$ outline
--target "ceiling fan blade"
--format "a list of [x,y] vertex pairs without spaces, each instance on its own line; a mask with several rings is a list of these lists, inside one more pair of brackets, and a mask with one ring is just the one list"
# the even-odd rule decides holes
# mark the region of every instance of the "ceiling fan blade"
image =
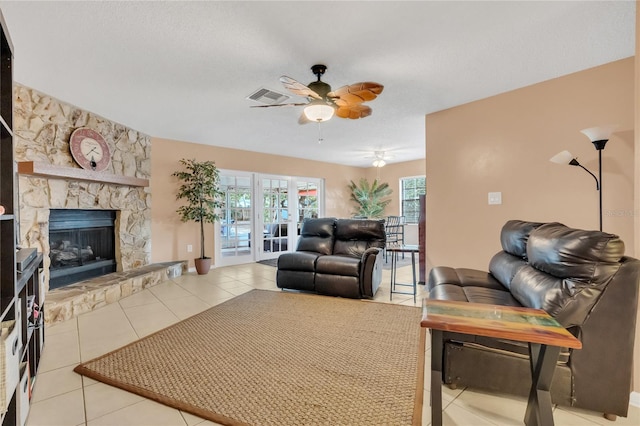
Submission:
[[352,119],[356,119],[363,118],[368,116],[372,114],[372,109],[368,106],[359,104],[355,104],[357,105],[338,106],[335,113],[337,117]]
[[372,82],[361,82],[350,85],[341,87],[327,94],[327,97],[332,98],[337,106],[343,106],[356,105],[368,101],[374,100],[383,90],[385,86]]
[[308,97],[316,99],[321,99],[323,98],[314,91],[305,85],[287,76],[280,76],[280,81],[286,89],[295,94],[304,97]]
[[309,105],[306,103],[289,103],[285,104],[281,104],[263,105],[255,105],[249,106],[252,108],[260,108],[279,107],[287,107],[300,106]]

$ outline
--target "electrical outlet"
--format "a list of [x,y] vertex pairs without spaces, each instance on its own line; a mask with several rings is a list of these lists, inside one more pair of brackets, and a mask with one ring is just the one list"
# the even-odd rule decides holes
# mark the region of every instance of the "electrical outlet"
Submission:
[[187,252],[193,252],[193,246],[189,244],[188,246],[187,244]]
[[489,192],[488,195],[488,204],[491,205],[498,205],[502,204],[502,193],[500,192]]

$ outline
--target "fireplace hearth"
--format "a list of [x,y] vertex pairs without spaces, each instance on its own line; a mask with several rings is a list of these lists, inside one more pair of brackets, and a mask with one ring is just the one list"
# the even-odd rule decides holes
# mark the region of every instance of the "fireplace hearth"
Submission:
[[49,290],[110,273],[116,271],[117,265],[115,257],[115,227],[116,211],[109,210],[51,209],[49,221],[50,262],[50,273]]

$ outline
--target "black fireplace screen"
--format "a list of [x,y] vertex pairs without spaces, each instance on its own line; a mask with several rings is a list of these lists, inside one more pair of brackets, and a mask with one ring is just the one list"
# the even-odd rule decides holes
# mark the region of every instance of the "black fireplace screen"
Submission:
[[50,279],[49,288],[53,289],[116,271],[115,250],[115,232],[114,227],[116,212],[111,210],[52,209],[50,213],[49,226],[50,255]]

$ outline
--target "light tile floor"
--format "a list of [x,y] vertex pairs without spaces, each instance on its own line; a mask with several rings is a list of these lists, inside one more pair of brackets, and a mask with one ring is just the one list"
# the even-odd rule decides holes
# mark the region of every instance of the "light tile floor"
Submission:
[[[187,274],[153,287],[92,312],[47,328],[45,345],[37,378],[27,425],[32,426],[58,425],[63,426],[89,425],[138,426],[165,425],[186,426],[215,424],[197,417],[81,376],[72,371],[77,364],[117,348],[255,288],[277,291],[274,267],[254,263],[215,269],[205,276]],[[453,390],[443,387],[444,425],[518,425],[523,423],[526,401],[522,398],[499,396],[467,389]],[[640,409],[632,407],[628,418],[620,418],[614,423],[607,421],[598,413],[559,407],[554,409],[554,417],[557,425],[640,425]],[[375,302],[414,305],[413,297],[404,295],[394,295],[393,302],[389,301],[389,271],[384,270],[384,281],[375,298]],[[430,425],[429,391],[429,347],[427,357],[423,418],[423,425]],[[411,266],[399,268],[398,282],[409,282],[411,278]],[[424,286],[420,286],[416,306],[420,305]]]

